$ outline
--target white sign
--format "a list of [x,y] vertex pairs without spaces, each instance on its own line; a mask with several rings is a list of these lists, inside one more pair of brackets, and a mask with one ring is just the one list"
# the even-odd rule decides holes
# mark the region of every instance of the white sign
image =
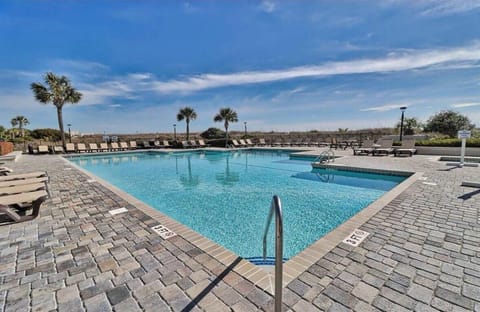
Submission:
[[166,227],[160,224],[151,228],[154,231],[164,239],[167,239],[176,236],[176,233],[173,232]]
[[459,130],[458,133],[458,138],[461,139],[467,139],[471,137],[471,131],[465,130]]
[[344,243],[357,247],[370,233],[357,229],[355,229],[352,233],[343,240]]

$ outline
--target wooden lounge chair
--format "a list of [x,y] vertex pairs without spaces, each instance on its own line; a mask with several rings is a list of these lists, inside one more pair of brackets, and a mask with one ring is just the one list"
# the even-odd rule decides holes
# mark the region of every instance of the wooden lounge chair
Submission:
[[32,184],[46,182],[48,182],[49,178],[50,177],[45,176],[45,177],[34,178],[26,179],[12,180],[4,181],[0,181],[0,186],[1,188],[6,187],[16,186]]
[[362,143],[361,147],[356,148],[358,147],[353,148],[353,151],[354,155],[367,155],[373,152],[374,148],[373,147],[374,142],[371,140],[366,140]]
[[44,183],[38,183],[28,184],[16,186],[0,187],[0,196],[11,195],[28,192],[31,192],[41,190],[45,190],[47,189],[47,185],[44,181]]
[[0,176],[0,182],[7,181],[18,180],[22,180],[34,178],[47,177],[47,172],[43,171],[36,171],[38,172],[33,172],[21,174],[11,174],[4,176]]
[[131,150],[136,149],[137,149],[137,146],[136,141],[130,141],[129,144],[130,144],[130,148]]
[[245,141],[244,139],[240,139],[239,141],[240,145],[244,146],[242,147],[247,147],[248,145]]
[[233,139],[232,141],[232,145],[234,148],[238,148],[242,147],[238,142],[237,140]]
[[63,153],[64,151],[63,147],[61,146],[53,146],[52,149],[53,153]]
[[128,150],[128,144],[125,142],[119,142],[119,144],[120,150],[124,150],[122,151]]
[[76,152],[75,145],[72,143],[67,143],[66,146],[66,153],[69,153]]
[[266,146],[266,142],[265,139],[259,139],[258,144],[260,146]]
[[198,140],[198,146],[204,148],[202,147],[207,147],[210,145],[206,144],[205,144],[204,140]]
[[86,147],[84,143],[77,143],[77,151],[78,153],[85,152],[87,151]]
[[247,139],[245,140],[248,146],[254,146],[255,144],[250,140],[252,139]]
[[153,148],[161,148],[164,146],[160,143],[161,142],[157,140],[152,142],[154,143],[150,145],[153,145]]
[[48,146],[44,145],[39,145],[37,148],[38,154],[45,154],[49,153],[49,151]]
[[413,139],[404,139],[402,142],[402,143],[401,147],[397,148],[394,148],[394,155],[395,157],[399,155],[405,154],[410,156],[411,157],[416,153],[415,144],[415,140]]
[[164,140],[163,142],[163,146],[166,148],[171,147],[171,145],[170,145],[168,140]]
[[110,150],[114,151],[118,151],[120,149],[118,143],[114,142],[110,144]]
[[109,148],[107,143],[100,143],[99,146],[99,151],[106,152],[104,151],[109,151]]
[[[38,216],[41,204],[48,198],[48,193],[44,189],[39,191],[29,192],[12,195],[4,196],[0,196],[0,214],[3,214],[16,223],[21,222],[32,220]],[[29,215],[20,215],[13,206],[23,204],[25,203],[31,203],[32,213]]]
[[96,143],[89,143],[89,151],[92,152],[98,152],[99,148],[98,149],[98,144]]
[[181,147],[184,148],[189,148],[191,147],[188,141],[181,141]]
[[192,148],[196,148],[200,146],[199,145],[198,146],[195,140],[190,140],[189,143]]
[[394,151],[393,146],[393,139],[381,139],[376,143],[380,146],[379,147],[375,147],[374,145],[374,150],[372,151],[372,155],[379,155],[383,154],[387,155],[393,152]]
[[144,141],[140,144],[142,144],[142,148],[147,149],[153,148],[152,147],[148,141]]

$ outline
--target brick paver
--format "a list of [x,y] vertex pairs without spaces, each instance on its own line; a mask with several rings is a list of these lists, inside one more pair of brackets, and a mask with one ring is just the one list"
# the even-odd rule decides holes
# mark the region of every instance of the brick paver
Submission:
[[[0,226],[0,311],[201,311],[235,311],[272,310],[273,304],[271,295],[256,287],[247,279],[234,272],[224,272],[228,268],[178,235],[166,241],[149,229],[159,223],[98,183],[87,183],[88,176],[74,169],[64,170],[69,165],[56,156],[23,156],[12,167],[18,171],[47,170],[51,178],[50,187],[52,197],[42,208],[40,217],[30,222]],[[373,157],[346,157],[336,161],[345,165],[416,171],[422,171],[432,185],[417,181],[360,228],[372,234],[357,248],[341,243],[290,283],[284,291],[284,310],[303,311],[480,311],[480,195],[473,189],[459,186],[463,180],[480,180],[480,168],[448,169],[445,164],[428,157],[417,156],[412,158]],[[129,213],[112,216],[107,211],[126,206]]]

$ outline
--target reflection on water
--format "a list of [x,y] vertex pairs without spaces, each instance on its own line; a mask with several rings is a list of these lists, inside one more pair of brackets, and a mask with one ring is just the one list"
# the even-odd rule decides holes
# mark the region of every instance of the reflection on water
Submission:
[[[199,185],[200,181],[199,175],[194,175],[192,172],[191,159],[191,155],[188,155],[187,160],[186,158],[187,164],[187,173],[185,174],[181,174],[179,179],[180,179],[181,184],[186,188],[192,188],[198,185]],[[176,158],[177,168],[177,174],[178,172],[178,158]]]
[[226,166],[224,171],[216,174],[216,180],[221,184],[227,186],[232,186],[236,183],[240,181],[239,174],[240,173],[231,170],[230,167],[230,155],[228,155],[224,158],[225,160]]

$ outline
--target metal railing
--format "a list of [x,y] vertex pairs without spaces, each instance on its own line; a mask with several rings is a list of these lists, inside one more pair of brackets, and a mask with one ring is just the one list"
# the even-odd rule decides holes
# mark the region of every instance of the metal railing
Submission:
[[280,312],[282,308],[283,265],[283,220],[281,203],[279,198],[277,195],[273,195],[270,211],[268,216],[263,238],[263,256],[265,260],[267,253],[267,236],[270,225],[272,220],[273,214],[275,214],[275,233],[276,238],[275,243],[275,286],[274,293],[275,307],[274,312]]
[[313,161],[314,163],[319,162],[319,163],[330,162],[334,162],[335,160],[335,154],[333,150],[329,149],[329,150],[324,151]]

